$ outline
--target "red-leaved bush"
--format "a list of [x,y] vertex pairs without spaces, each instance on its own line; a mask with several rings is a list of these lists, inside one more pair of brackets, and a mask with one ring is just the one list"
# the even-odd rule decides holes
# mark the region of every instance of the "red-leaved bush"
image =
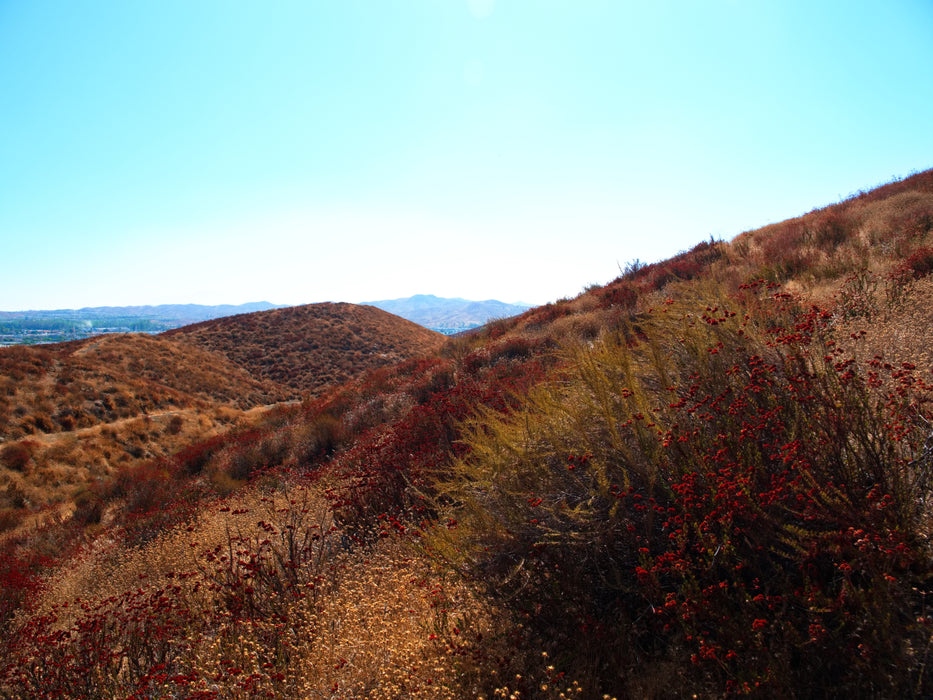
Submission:
[[925,672],[933,624],[926,611],[931,565],[926,530],[933,445],[926,386],[909,364],[893,366],[880,357],[860,366],[833,335],[834,317],[826,310],[799,307],[789,295],[753,285],[716,303],[672,302],[640,321],[638,331],[567,351],[567,376],[534,392],[522,410],[504,416],[489,408],[472,421],[467,451],[441,490],[445,521],[457,527],[436,529],[434,551],[484,588],[530,649],[545,649],[569,678],[588,679],[585,691],[661,696],[755,694],[788,698],[809,687],[816,696],[901,697],[929,694],[933,685]]

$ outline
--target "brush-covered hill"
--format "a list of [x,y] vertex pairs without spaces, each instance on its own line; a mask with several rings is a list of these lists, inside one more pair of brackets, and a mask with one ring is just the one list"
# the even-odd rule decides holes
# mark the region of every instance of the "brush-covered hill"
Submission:
[[54,345],[0,347],[0,475],[0,506],[25,499],[34,504],[68,502],[75,488],[79,488],[96,479],[110,478],[123,468],[143,460],[176,451],[192,440],[202,439],[228,427],[250,409],[282,401],[289,395],[288,389],[254,377],[225,358],[194,347],[180,346],[162,338],[141,334],[117,334]]
[[80,429],[148,413],[222,405],[243,410],[284,400],[286,391],[270,382],[257,379],[246,370],[227,360],[195,347],[182,346],[159,337],[141,334],[118,334],[54,345],[0,348],[0,436],[6,439]]
[[326,386],[345,382],[366,370],[396,363],[412,357],[436,352],[444,342],[443,336],[404,319],[373,307],[342,303],[320,303],[234,316],[195,324],[167,332],[162,336],[175,342],[221,354],[252,374],[292,388],[296,395],[317,394]]
[[610,283],[449,340],[433,355],[372,369],[301,404],[284,405],[228,432],[90,487],[71,517],[45,528],[28,528],[29,508],[7,509],[0,569],[0,696],[459,698],[494,697],[931,697],[933,556],[933,383],[927,353],[933,294],[933,170],[728,241],[707,241],[660,263],[631,267]]

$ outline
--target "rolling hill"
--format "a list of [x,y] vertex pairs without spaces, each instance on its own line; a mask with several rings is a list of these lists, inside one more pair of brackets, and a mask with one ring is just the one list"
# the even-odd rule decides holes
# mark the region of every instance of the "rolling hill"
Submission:
[[9,439],[37,433],[53,433],[83,428],[158,411],[223,405],[242,410],[283,400],[287,395],[283,388],[253,377],[243,368],[198,348],[184,347],[157,337],[140,334],[119,334],[55,345],[7,348],[0,351],[0,379],[4,383],[0,395],[0,436]]
[[[337,304],[267,312],[179,330],[158,340],[222,355],[252,373],[313,391],[309,399],[254,413],[227,430],[75,490],[73,510],[41,525],[35,508],[12,492],[0,510],[0,696],[343,697],[347,698],[604,697],[932,697],[933,620],[928,611],[933,589],[933,370],[929,348],[933,310],[933,170],[725,241],[705,241],[658,264],[632,266],[608,284],[447,340],[417,333],[379,310]],[[359,372],[343,384],[314,385],[305,343],[314,338],[336,364],[352,337],[370,342],[365,320],[419,355]]]
[[411,322],[373,307],[341,303],[320,303],[234,316],[187,326],[167,332],[161,336],[174,342],[218,353],[254,375],[293,388],[295,396],[320,393],[326,386],[349,380],[365,370],[396,363],[414,356],[436,352],[444,341],[443,336]]
[[66,343],[0,348],[0,462],[0,488],[13,495],[0,498],[0,507],[25,501],[35,504],[67,503],[73,491],[94,480],[110,479],[121,469],[176,452],[192,441],[208,438],[252,418],[260,407],[302,398],[371,369],[436,349],[443,337],[375,308],[327,304],[257,312],[213,320],[168,334],[107,334]]
[[145,334],[115,334],[55,345],[21,346],[0,349],[0,465],[0,506],[25,499],[36,505],[69,502],[75,491],[96,480],[112,478],[122,469],[154,457],[173,453],[189,442],[227,429],[253,409],[287,399],[291,391],[255,377],[226,359],[196,348],[180,346],[167,340]]

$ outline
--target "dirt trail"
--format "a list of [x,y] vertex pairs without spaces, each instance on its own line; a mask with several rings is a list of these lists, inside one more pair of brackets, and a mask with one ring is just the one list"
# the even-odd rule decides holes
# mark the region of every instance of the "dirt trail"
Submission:
[[33,434],[22,439],[47,445],[66,439],[100,434],[105,429],[117,429],[132,423],[155,419],[161,419],[169,416],[185,414],[197,415],[198,411],[194,409],[184,409],[142,414],[129,417],[110,422],[97,424],[86,428],[82,428],[70,431],[61,431],[50,433]]
[[75,350],[73,354],[77,356],[87,354],[94,349],[103,343],[109,336],[105,334],[96,338],[90,342]]
[[[21,439],[50,446],[58,442],[72,438],[78,439],[88,436],[96,436],[108,429],[115,431],[135,423],[155,422],[161,425],[168,419],[175,416],[189,416],[195,419],[203,415],[212,415],[208,412],[194,408],[176,409],[137,415],[70,431],[62,431],[29,435]],[[292,400],[283,402],[254,407],[246,411],[234,411],[240,416],[253,416],[267,412],[279,407],[300,404],[301,400]]]

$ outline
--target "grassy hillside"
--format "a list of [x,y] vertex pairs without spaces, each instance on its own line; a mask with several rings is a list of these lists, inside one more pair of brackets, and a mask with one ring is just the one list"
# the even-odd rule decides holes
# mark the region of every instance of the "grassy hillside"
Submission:
[[74,491],[97,479],[110,478],[129,465],[180,449],[191,440],[224,430],[248,409],[281,401],[289,395],[285,389],[253,378],[247,371],[222,358],[194,348],[184,348],[147,334],[112,335],[57,345],[0,348],[0,501],[0,507],[14,511],[25,503],[35,506],[67,502]]
[[95,485],[70,518],[7,536],[2,554],[0,697],[323,697],[327,698],[616,697],[926,697],[933,696],[930,521],[933,425],[928,337],[933,293],[933,170],[727,242],[709,241],[657,265],[634,266],[605,286],[450,340],[435,353],[374,369],[299,403],[256,414],[248,423]]
[[341,303],[323,303],[267,311],[204,322],[167,332],[163,336],[174,341],[220,353],[255,375],[293,388],[297,394],[318,394],[325,386],[346,381],[364,370],[398,362],[416,355],[436,351],[444,341],[441,335],[375,308]]

